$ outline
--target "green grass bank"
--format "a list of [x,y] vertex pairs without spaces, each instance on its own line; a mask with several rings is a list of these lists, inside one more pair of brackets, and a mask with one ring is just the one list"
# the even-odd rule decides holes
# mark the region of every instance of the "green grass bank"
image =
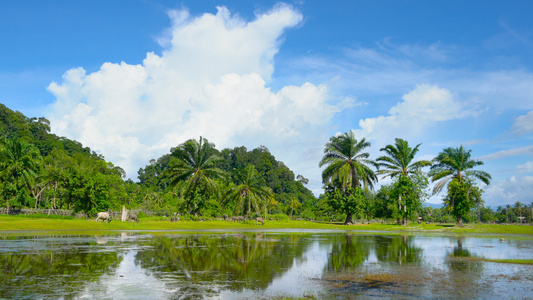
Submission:
[[348,226],[336,223],[322,223],[306,221],[266,221],[264,225],[250,221],[241,223],[221,221],[188,221],[170,222],[168,218],[142,218],[138,224],[131,221],[123,222],[115,220],[109,223],[97,222],[93,219],[54,218],[29,216],[12,216],[2,215],[0,219],[0,232],[35,231],[65,231],[65,235],[70,231],[82,231],[86,230],[95,231],[133,230],[140,231],[152,231],[179,230],[190,231],[213,230],[229,231],[238,230],[302,229],[338,230],[343,231],[349,230],[360,231],[376,231],[409,232],[435,232],[468,233],[509,234],[533,235],[533,226],[468,224],[461,228],[451,224],[421,224],[413,223],[408,226],[381,224],[357,224]]

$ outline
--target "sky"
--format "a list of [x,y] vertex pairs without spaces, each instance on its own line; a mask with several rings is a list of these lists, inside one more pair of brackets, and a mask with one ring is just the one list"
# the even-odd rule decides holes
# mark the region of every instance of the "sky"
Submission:
[[[484,162],[480,169],[492,174],[491,185],[478,184],[485,190],[483,197],[488,207],[533,201],[533,22],[531,1],[403,1],[209,1],[132,0],[128,1],[0,1],[0,103],[29,117],[45,117],[50,120],[53,133],[79,141],[126,171],[128,177],[136,180],[138,170],[190,138],[205,137],[219,149],[245,146],[250,150],[263,145],[295,173],[310,179],[308,186],[317,196],[322,192],[321,170],[318,165],[329,137],[353,130],[359,139],[365,138],[373,144],[368,150],[374,159],[383,154],[380,149],[400,137],[413,146],[420,144],[417,159],[432,159],[445,148],[463,146],[471,150],[471,156]],[[442,193],[429,199],[429,203],[442,203]]]

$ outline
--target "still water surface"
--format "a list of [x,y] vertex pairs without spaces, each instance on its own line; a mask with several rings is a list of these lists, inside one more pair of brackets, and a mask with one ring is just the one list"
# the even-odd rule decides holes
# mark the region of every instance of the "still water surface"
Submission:
[[320,299],[400,298],[405,299],[498,298],[533,299],[533,266],[485,262],[475,258],[504,259],[533,259],[533,238],[509,237],[504,241],[494,237],[476,237],[417,235],[388,235],[367,233],[311,232],[258,232],[185,234],[173,233],[126,233],[96,236],[0,236],[0,298],[15,299],[265,299],[276,297],[314,297]]

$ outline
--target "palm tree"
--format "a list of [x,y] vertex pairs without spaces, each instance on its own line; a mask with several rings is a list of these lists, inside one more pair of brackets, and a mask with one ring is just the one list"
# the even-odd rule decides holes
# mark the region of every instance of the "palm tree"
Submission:
[[199,193],[203,196],[208,196],[218,192],[218,186],[214,180],[218,178],[224,178],[227,174],[217,167],[216,163],[221,160],[216,154],[215,144],[209,143],[207,139],[200,137],[200,140],[190,139],[172,150],[172,155],[177,159],[177,163],[169,167],[165,172],[170,176],[171,180],[170,185],[175,186],[182,181],[187,181],[184,190],[184,197],[187,202],[187,210],[194,203],[196,211],[198,208],[198,203],[195,203],[195,194]]
[[[402,139],[396,138],[395,141],[395,145],[387,145],[379,151],[383,151],[387,154],[376,159],[377,164],[380,169],[377,173],[380,174],[384,174],[383,178],[389,177],[394,178],[394,177],[403,176],[411,182],[409,175],[418,175],[422,174],[421,168],[425,166],[429,166],[432,164],[430,161],[424,160],[413,162],[414,158],[418,152],[420,144],[413,148],[408,145],[408,142]],[[405,203],[403,206],[403,224],[407,226],[407,199],[405,199]],[[402,204],[401,193],[399,193],[398,203],[400,212],[402,211]]]
[[[479,170],[473,170],[476,166],[484,165],[482,161],[471,159],[471,150],[467,150],[462,146],[455,148],[446,148],[433,160],[435,163],[431,168],[429,174],[433,182],[438,181],[434,187],[433,194],[440,192],[445,185],[448,185],[449,194],[446,201],[448,206],[452,209],[452,213],[457,217],[457,224],[462,227],[462,215],[470,211],[470,200],[481,201],[481,191],[473,185],[472,179],[478,179],[486,184],[490,184],[491,176],[487,172]],[[449,188],[453,183],[453,193]]]
[[[347,192],[345,188],[351,187],[353,192],[359,187],[362,181],[365,188],[373,189],[373,183],[377,181],[377,178],[370,166],[377,167],[376,163],[369,159],[369,153],[362,151],[366,148],[370,147],[370,142],[367,142],[364,138],[359,141],[355,138],[353,131],[351,131],[339,136],[331,137],[329,142],[325,146],[323,159],[318,163],[320,167],[327,165],[322,174],[322,180],[324,184],[336,185],[337,183],[341,186],[335,186],[335,190],[338,187],[342,188],[343,193]],[[347,210],[345,224],[352,223],[352,212]]]
[[395,145],[387,145],[379,151],[383,151],[387,154],[376,159],[379,168],[385,168],[379,170],[377,174],[384,174],[383,178],[389,177],[393,178],[401,175],[408,176],[411,174],[419,174],[423,173],[419,170],[423,167],[432,165],[431,161],[424,160],[412,162],[416,154],[418,153],[420,144],[413,148],[408,145],[408,142],[402,139],[396,138],[395,141]]
[[506,206],[506,218],[508,224],[509,222],[508,211],[509,211],[511,206],[508,204]]
[[462,145],[458,148],[446,148],[435,158],[429,174],[433,182],[438,181],[433,190],[433,194],[439,193],[446,184],[455,177],[458,181],[462,181],[465,178],[476,178],[488,185],[490,184],[491,176],[486,172],[479,170],[471,170],[474,168],[484,164],[480,161],[471,159],[471,150],[466,150]]
[[518,201],[515,203],[515,207],[518,212],[518,218],[520,223],[522,223],[522,216],[521,212],[522,208],[522,203]]
[[291,197],[289,202],[289,206],[291,209],[290,219],[292,220],[293,212],[297,210],[302,204],[296,197]]
[[362,151],[366,148],[370,147],[371,144],[364,138],[359,141],[355,138],[353,130],[340,136],[331,137],[324,150],[324,155],[319,164],[320,167],[327,165],[326,169],[322,173],[323,184],[332,183],[337,180],[341,183],[343,188],[350,186],[355,189],[360,186],[360,181],[363,181],[365,187],[373,188],[373,183],[377,181],[377,178],[370,166],[376,166],[376,163],[369,159],[369,153]]
[[260,212],[260,209],[266,205],[270,199],[273,199],[273,193],[271,189],[261,184],[259,180],[258,172],[253,165],[250,164],[245,167],[239,177],[240,184],[233,187],[229,188],[225,197],[224,204],[235,200],[235,211],[239,214],[249,215],[252,211],[252,207],[259,216]]
[[37,177],[40,166],[38,162],[40,159],[40,154],[38,149],[32,145],[13,138],[12,140],[5,140],[0,147],[0,157],[1,161],[0,166],[0,178],[4,178],[6,182],[12,184],[17,194],[7,198],[22,197],[24,188],[26,188],[31,192],[32,185],[35,178]]

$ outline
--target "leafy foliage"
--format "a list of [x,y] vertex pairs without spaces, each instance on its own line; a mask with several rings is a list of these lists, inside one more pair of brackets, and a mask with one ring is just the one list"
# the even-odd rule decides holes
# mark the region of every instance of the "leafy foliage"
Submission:
[[448,210],[455,216],[459,225],[462,225],[462,220],[463,216],[467,215],[473,207],[483,202],[481,198],[482,190],[475,186],[468,180],[460,180],[455,178],[448,184],[448,193],[444,200],[445,205]]

